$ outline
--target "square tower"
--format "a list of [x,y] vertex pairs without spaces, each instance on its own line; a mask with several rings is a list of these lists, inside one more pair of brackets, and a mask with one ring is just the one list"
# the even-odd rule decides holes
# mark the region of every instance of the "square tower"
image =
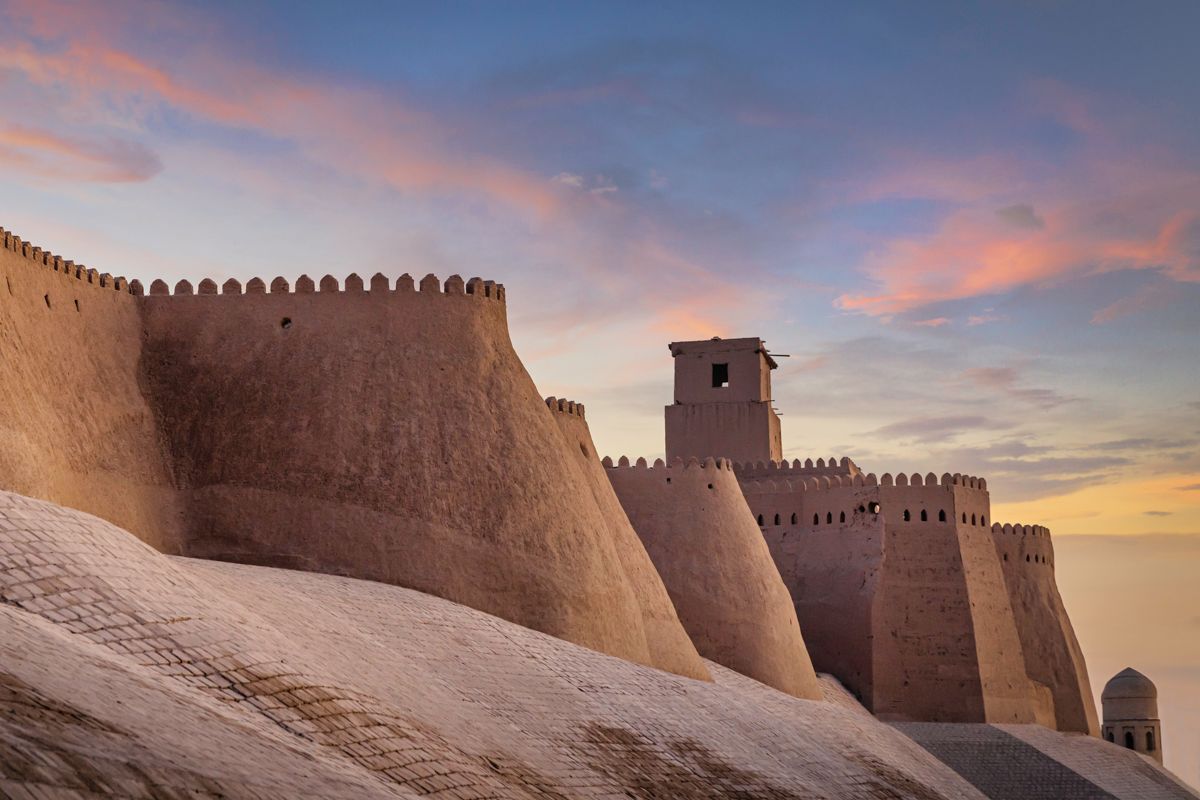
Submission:
[[737,461],[765,461],[782,459],[780,424],[771,404],[770,372],[777,366],[760,338],[716,339],[699,341],[674,342],[669,345],[675,363],[674,404],[665,407],[667,460],[677,457],[725,457]]

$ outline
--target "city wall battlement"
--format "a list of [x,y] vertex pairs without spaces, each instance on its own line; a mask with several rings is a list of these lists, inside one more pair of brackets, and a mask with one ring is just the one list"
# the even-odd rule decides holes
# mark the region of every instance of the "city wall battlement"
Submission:
[[[923,476],[915,472],[911,476],[901,473],[895,476],[888,473],[878,476],[874,473],[860,473],[853,474],[841,474],[806,476],[795,478],[782,475],[776,479],[739,476],[747,490],[763,492],[778,492],[801,491],[842,486],[923,487],[959,487],[987,491],[986,479],[945,472],[940,479],[933,473]],[[734,471],[738,472],[738,464],[733,464]]]
[[147,294],[139,280],[129,282],[130,294],[152,298],[201,295],[246,296],[269,294],[355,294],[368,293],[372,295],[424,295],[435,294],[460,295],[506,301],[505,286],[494,281],[474,277],[465,281],[460,275],[452,275],[443,282],[436,275],[428,274],[417,283],[409,273],[402,274],[393,285],[383,273],[376,273],[366,285],[357,273],[351,273],[341,283],[336,277],[326,274],[317,284],[306,274],[296,279],[294,290],[288,280],[281,276],[274,278],[269,285],[260,277],[251,278],[244,286],[236,279],[228,279],[219,287],[214,279],[205,278],[195,287],[186,279],[178,281],[172,289],[166,281],[158,278],[151,283]]
[[585,420],[585,408],[584,404],[572,401],[562,398],[557,398],[552,396],[545,398],[545,403],[550,410],[559,413],[578,417]]
[[611,655],[704,680],[710,675],[684,630],[657,573],[623,513],[595,455],[567,445],[562,422],[584,426],[582,405],[565,402],[562,413],[550,414],[511,344],[503,285],[478,278],[371,278],[274,280],[178,282],[172,291],[161,278],[149,286],[87,269],[4,232],[0,260],[0,468],[0,488],[86,511],[118,524],[165,553],[345,575],[400,585],[448,599]]
[[1046,565],[1052,569],[1054,565],[1054,553],[1050,529],[1043,526],[993,523],[991,531],[998,554],[1002,561],[1035,565]]
[[204,278],[195,286],[186,279],[178,280],[173,288],[160,278],[152,281],[147,292],[142,281],[101,272],[57,255],[0,227],[0,241],[5,249],[27,260],[31,264],[94,286],[133,296],[158,298],[185,295],[228,295],[340,293],[403,294],[412,293],[419,294],[442,293],[449,295],[462,295],[506,301],[506,292],[504,284],[476,277],[465,280],[460,275],[452,275],[443,282],[435,274],[427,274],[418,282],[408,273],[401,274],[394,284],[383,273],[375,273],[367,284],[354,272],[341,281],[328,273],[317,283],[306,274],[296,278],[294,290],[286,277],[275,277],[268,285],[263,278],[253,277],[243,286],[240,281],[230,278],[219,286],[214,279]]
[[108,273],[102,273],[54,254],[38,246],[33,245],[1,227],[0,236],[4,249],[30,262],[30,266],[38,266],[65,277],[72,278],[86,284],[127,294],[131,293],[130,283],[123,277],[115,277]]
[[832,457],[827,460],[818,457],[815,462],[810,458],[801,461],[800,459],[776,461],[738,462],[734,464],[734,469],[742,479],[757,477],[771,477],[779,475],[790,476],[815,474],[819,475],[830,474],[858,474],[862,472],[853,461],[847,457],[839,459]]
[[685,459],[677,457],[668,464],[661,458],[657,459],[651,464],[644,458],[640,457],[631,463],[629,457],[622,455],[614,465],[613,458],[607,456],[601,461],[606,469],[637,469],[644,470],[651,469],[655,470],[672,469],[716,469],[728,471],[732,471],[732,463],[728,459],[708,457],[702,460],[696,457]]

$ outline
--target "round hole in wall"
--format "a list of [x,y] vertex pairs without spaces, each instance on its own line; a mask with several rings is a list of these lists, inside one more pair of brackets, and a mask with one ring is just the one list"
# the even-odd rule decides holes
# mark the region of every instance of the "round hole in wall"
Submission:
[[280,323],[280,327],[285,330],[290,329],[293,323],[290,317],[283,317]]
[[880,511],[880,504],[873,501],[868,504],[868,510],[873,514],[878,514]]
[[707,486],[710,490],[714,488],[714,485],[710,483]]

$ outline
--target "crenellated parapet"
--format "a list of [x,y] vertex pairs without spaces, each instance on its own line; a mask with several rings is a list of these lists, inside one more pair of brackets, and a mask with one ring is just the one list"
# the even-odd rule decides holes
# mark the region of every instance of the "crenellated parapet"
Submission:
[[[244,286],[235,279],[226,280],[220,287],[220,296],[309,294],[431,295],[456,295],[486,300],[506,301],[506,293],[503,284],[475,277],[465,281],[460,275],[452,275],[443,281],[433,274],[428,274],[417,283],[409,273],[402,274],[393,284],[383,273],[376,273],[367,284],[354,272],[341,281],[331,275],[324,275],[317,284],[309,275],[302,275],[296,280],[294,288],[283,276],[275,277],[269,284],[260,277],[251,278]],[[151,282],[148,293],[144,291],[141,281],[132,281],[128,288],[132,294],[154,298],[175,296],[218,295],[218,287],[214,280],[206,278],[201,281],[197,290],[189,280],[178,280],[173,287],[165,280],[157,279]]]
[[136,281],[131,282],[120,276],[113,276],[109,273],[102,273],[54,254],[40,247],[32,245],[18,236],[0,227],[0,238],[4,249],[28,261],[31,267],[39,267],[86,284],[121,293],[133,293],[132,286]]
[[545,398],[545,403],[550,410],[554,412],[578,417],[585,420],[585,408],[584,404],[561,398],[551,396]]
[[1099,724],[1084,658],[1056,583],[1054,549],[1050,530],[1044,526],[994,523],[990,529],[995,554],[1000,563],[1021,641],[1024,660],[1029,677],[1045,688],[1053,697],[1053,721],[1047,723],[1060,730],[1099,735]]
[[604,473],[663,580],[680,618],[702,656],[796,696],[818,700],[821,695],[790,599],[762,534],[756,525],[728,458],[676,458],[666,461],[622,456],[615,461],[610,457],[603,458]]
[[818,457],[815,462],[810,458],[803,461],[799,459],[776,461],[737,462],[732,466],[740,478],[773,477],[780,474],[789,476],[796,475],[858,475],[862,472],[849,457],[836,458],[832,457],[827,460]]
[[1044,565],[1052,569],[1054,565],[1054,556],[1050,530],[1044,526],[1036,525],[1008,524],[992,523],[991,532],[998,555],[1005,564],[1028,564],[1032,567]]
[[621,455],[615,463],[611,457],[607,456],[602,459],[602,463],[605,468],[611,470],[621,469],[638,470],[717,470],[732,471],[733,467],[732,463],[729,459],[708,457],[702,460],[695,457],[685,459],[677,457],[668,464],[661,458],[656,459],[651,465],[645,458],[639,457],[632,463],[628,456]]

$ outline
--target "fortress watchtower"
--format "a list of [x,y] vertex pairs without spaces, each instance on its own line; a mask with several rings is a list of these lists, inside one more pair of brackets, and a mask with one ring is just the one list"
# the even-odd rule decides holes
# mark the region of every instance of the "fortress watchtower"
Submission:
[[1103,719],[1103,731],[1105,739],[1152,758],[1162,764],[1163,760],[1161,745],[1161,724],[1158,713],[1156,687],[1146,676],[1132,668],[1126,668],[1111,679],[1105,686],[1102,693]]
[[666,407],[666,458],[723,457],[742,462],[780,460],[782,456],[780,422],[772,406],[770,373],[777,365],[760,338],[714,339],[670,343],[670,350],[675,361],[674,404]]

